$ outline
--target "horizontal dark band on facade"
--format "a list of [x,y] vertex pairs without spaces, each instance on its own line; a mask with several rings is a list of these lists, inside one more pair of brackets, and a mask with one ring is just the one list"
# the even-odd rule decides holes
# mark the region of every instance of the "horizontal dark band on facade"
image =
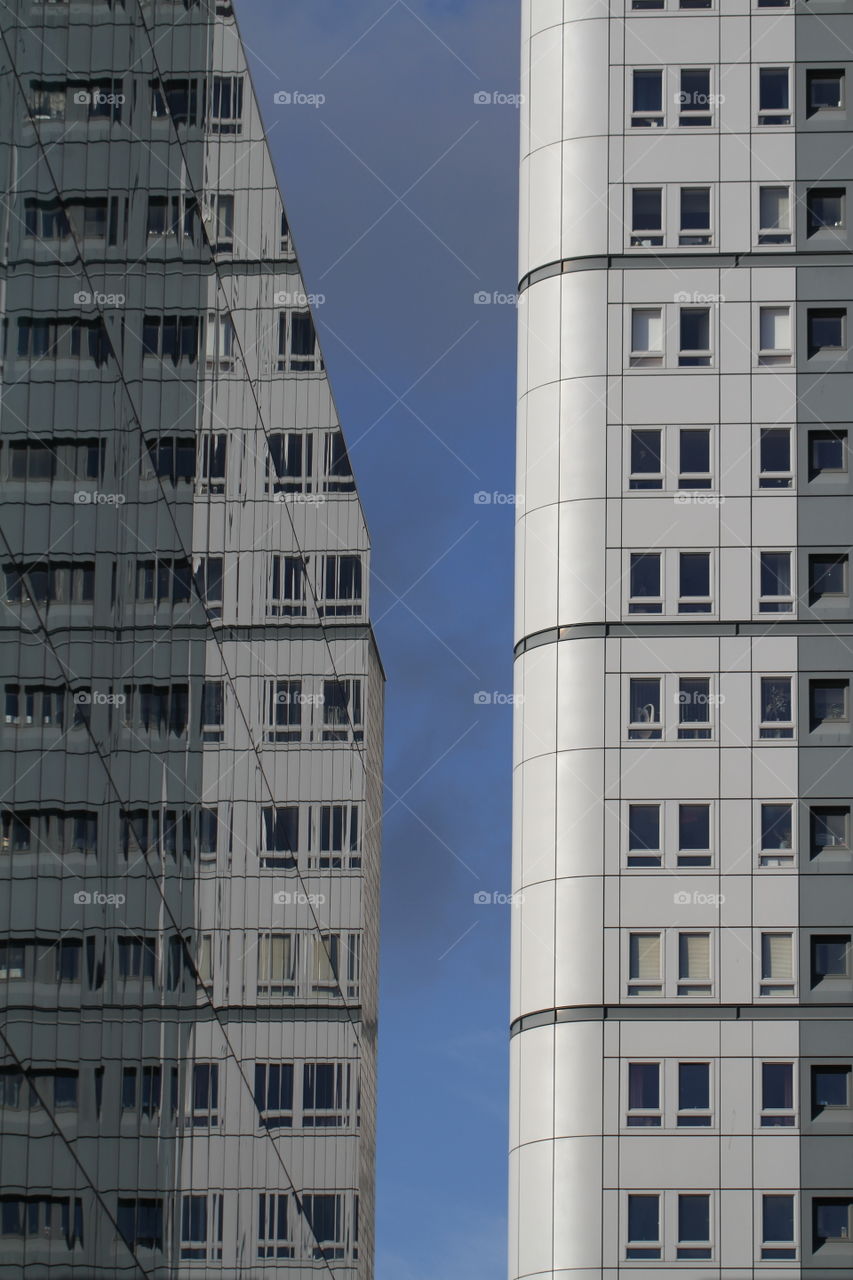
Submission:
[[610,1021],[764,1021],[768,1020],[799,1021],[853,1021],[853,1003],[846,1005],[813,1005],[791,1004],[770,1006],[744,1005],[641,1005],[573,1006],[548,1009],[525,1015],[514,1020],[509,1028],[511,1038],[524,1031],[567,1022]]
[[580,256],[554,261],[527,273],[521,280],[518,287],[519,295],[533,284],[562,274],[595,270],[709,269],[714,270],[748,267],[850,267],[853,251],[827,252],[798,250],[788,254],[775,253],[707,254],[664,254],[643,256],[623,255],[600,255]]
[[121,1004],[106,1002],[98,1005],[70,1007],[21,1004],[6,1005],[3,1012],[6,1028],[21,1021],[26,1025],[73,1026],[102,1022],[108,1014],[121,1021],[130,1009],[143,1023],[162,1023],[183,1026],[189,1016],[193,1022],[217,1020],[224,1023],[242,1023],[363,1022],[364,1012],[362,1005],[287,1005],[280,1004],[260,1005],[234,1005],[162,1004],[158,1006],[131,1000]]
[[[613,623],[581,624],[549,629],[526,636],[517,642],[513,652],[516,658],[534,648],[562,641],[607,638],[642,638],[765,636],[779,635],[808,637],[828,634],[825,623],[794,620],[727,622],[714,621],[700,622],[673,621],[669,623],[658,620],[645,623],[637,621]],[[836,636],[853,635],[853,623],[833,622],[831,635]]]

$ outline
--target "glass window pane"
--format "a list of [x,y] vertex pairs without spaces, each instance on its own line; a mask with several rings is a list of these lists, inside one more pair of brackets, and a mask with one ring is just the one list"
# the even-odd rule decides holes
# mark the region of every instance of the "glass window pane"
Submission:
[[659,1238],[659,1197],[655,1195],[629,1195],[628,1200],[628,1237],[630,1241],[644,1242],[656,1242]]
[[791,1242],[794,1238],[794,1196],[787,1194],[780,1195],[772,1194],[763,1196],[762,1215],[762,1237],[764,1242]]
[[765,1062],[762,1066],[762,1108],[772,1110],[793,1110],[793,1063]]
[[759,104],[761,110],[786,110],[789,105],[789,72],[787,68],[761,68],[759,72]]
[[792,834],[793,812],[791,804],[775,804],[771,803],[761,805],[761,850],[790,850],[792,846]]
[[710,1105],[710,1068],[708,1063],[687,1063],[681,1062],[678,1069],[678,1110],[696,1109],[705,1111]]
[[701,851],[709,850],[710,844],[710,806],[706,804],[679,804],[679,850],[684,851],[696,850]]
[[662,201],[662,188],[635,188],[632,193],[632,227],[634,231],[645,230],[659,230],[662,225],[661,209]]
[[790,201],[789,188],[785,186],[762,186],[759,192],[759,224],[761,229],[772,230],[787,230],[790,226]]
[[682,474],[707,474],[710,470],[710,429],[691,429],[682,428],[679,433],[679,469]]
[[662,108],[662,73],[658,70],[635,70],[633,74],[633,112],[660,112]]
[[629,1109],[655,1110],[660,1107],[660,1068],[658,1063],[629,1063]]

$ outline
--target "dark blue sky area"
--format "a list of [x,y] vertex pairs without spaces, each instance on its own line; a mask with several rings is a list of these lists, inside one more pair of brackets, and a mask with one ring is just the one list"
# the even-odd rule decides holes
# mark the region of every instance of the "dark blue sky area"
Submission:
[[[388,678],[378,1181],[378,1280],[493,1280],[504,1272],[509,907],[474,904],[475,892],[508,892],[510,855],[511,707],[475,703],[476,692],[511,692],[513,506],[475,501],[475,493],[510,495],[514,488],[515,313],[511,302],[475,303],[475,293],[512,294],[516,283],[518,112],[512,104],[475,102],[475,94],[518,94],[519,0],[237,0],[237,8],[308,291],[326,296],[316,315],[373,542],[373,614]],[[321,106],[275,104],[275,92],[326,95]]]

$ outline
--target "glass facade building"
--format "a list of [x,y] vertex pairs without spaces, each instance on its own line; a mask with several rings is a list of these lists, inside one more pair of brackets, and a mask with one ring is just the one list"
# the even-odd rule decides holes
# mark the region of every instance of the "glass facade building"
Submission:
[[369,620],[369,540],[231,4],[223,0],[11,0],[0,16],[0,96],[2,383],[0,414],[2,691],[0,841],[0,1152],[0,1277],[17,1278],[372,1277],[376,1019],[383,675]]

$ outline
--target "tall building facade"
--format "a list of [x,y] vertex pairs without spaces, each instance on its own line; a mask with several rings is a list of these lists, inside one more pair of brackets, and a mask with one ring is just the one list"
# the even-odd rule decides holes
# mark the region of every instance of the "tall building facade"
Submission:
[[853,5],[834,0],[524,0],[518,546],[515,893],[512,1014],[511,1276],[611,1280],[629,1275],[828,1280],[853,1272],[853,911],[850,549],[853,513],[850,461],[853,285],[850,233]]
[[228,0],[12,0],[0,14],[2,221],[2,406],[0,410],[3,725],[0,1091],[0,1275],[14,1278],[183,1277],[372,1277],[378,902],[383,676],[369,621],[369,541],[232,7]]

